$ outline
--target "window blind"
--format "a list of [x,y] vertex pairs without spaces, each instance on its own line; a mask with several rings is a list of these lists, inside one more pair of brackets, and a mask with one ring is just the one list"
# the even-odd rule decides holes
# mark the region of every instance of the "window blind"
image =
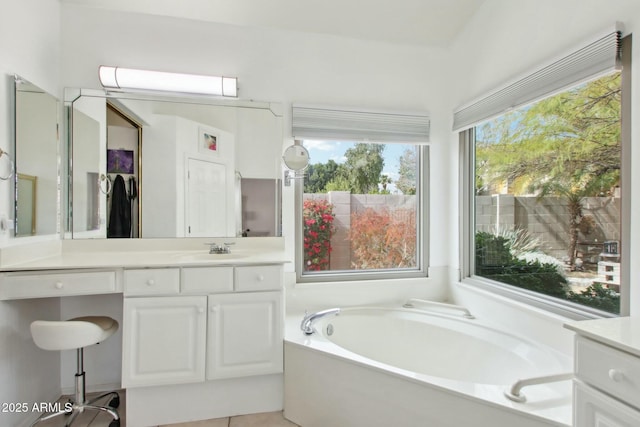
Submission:
[[471,127],[477,124],[500,115],[511,109],[520,107],[544,98],[576,84],[602,75],[619,67],[621,52],[621,31],[612,31],[594,42],[516,82],[494,92],[489,95],[454,112],[454,118],[453,131],[460,131]]
[[430,126],[430,120],[427,115],[419,114],[406,114],[382,112],[360,111],[350,109],[299,105],[292,105],[292,136],[296,139],[311,139],[378,142],[389,143],[395,142],[402,143],[424,143],[429,142]]

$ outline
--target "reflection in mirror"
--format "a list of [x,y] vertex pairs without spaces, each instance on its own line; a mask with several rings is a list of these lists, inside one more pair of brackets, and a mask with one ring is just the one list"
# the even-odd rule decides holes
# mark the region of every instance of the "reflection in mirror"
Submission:
[[17,199],[17,211],[19,214],[16,224],[17,228],[16,235],[21,236],[35,235],[37,229],[36,226],[37,187],[37,177],[24,174],[17,174],[17,192],[19,196]]
[[[263,194],[259,207],[251,207],[256,194],[249,199],[241,195],[241,187],[252,188],[246,178],[267,179],[275,188],[279,171],[278,153],[282,142],[282,118],[277,104],[242,101],[217,101],[188,98],[162,98],[121,93],[107,95],[97,91],[81,90],[67,104],[72,130],[70,134],[68,230],[73,238],[138,237],[198,237],[273,236],[280,235],[280,208],[279,189]],[[253,211],[247,213],[244,200]]]
[[16,237],[39,235],[50,235],[58,232],[59,195],[58,174],[58,99],[20,77],[15,76],[15,178],[15,220],[14,231]]
[[[242,235],[245,237],[261,237],[280,236],[282,228],[281,217],[281,181],[274,179],[260,179],[242,178],[241,183],[242,205]],[[276,203],[272,203],[275,199]]]

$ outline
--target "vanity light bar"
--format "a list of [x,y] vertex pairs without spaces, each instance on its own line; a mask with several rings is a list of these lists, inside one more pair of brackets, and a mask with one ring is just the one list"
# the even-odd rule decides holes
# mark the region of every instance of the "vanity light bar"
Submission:
[[237,97],[237,78],[174,73],[124,68],[109,66],[99,66],[99,78],[102,85],[107,89],[123,89],[146,90],[162,91],[219,96],[232,97]]

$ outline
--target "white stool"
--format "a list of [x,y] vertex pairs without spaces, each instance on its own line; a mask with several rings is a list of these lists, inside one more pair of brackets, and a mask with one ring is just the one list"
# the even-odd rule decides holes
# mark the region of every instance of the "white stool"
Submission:
[[[89,316],[71,319],[67,321],[45,321],[41,320],[35,321],[31,324],[31,333],[36,345],[45,350],[62,350],[77,349],[77,372],[75,376],[75,392],[71,411],[64,410],[49,414],[37,420],[33,425],[60,415],[71,415],[65,426],[71,425],[78,415],[85,410],[94,410],[108,413],[113,419],[108,427],[120,427],[120,418],[116,410],[120,403],[118,394],[114,392],[106,393],[86,402],[85,391],[85,374],[83,364],[83,347],[96,344],[106,339],[118,330],[118,322],[110,317],[100,316]],[[95,401],[108,396],[113,396],[107,406],[92,405]]]

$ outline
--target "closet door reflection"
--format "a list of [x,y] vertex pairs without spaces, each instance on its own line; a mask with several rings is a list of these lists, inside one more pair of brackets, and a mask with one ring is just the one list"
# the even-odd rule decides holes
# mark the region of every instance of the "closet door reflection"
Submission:
[[72,113],[72,187],[71,221],[73,238],[138,237],[140,232],[138,224],[139,213],[138,204],[139,149],[141,137],[141,127],[112,106],[102,97],[80,97],[73,102]]
[[107,103],[107,176],[114,185],[107,199],[108,221],[107,237],[112,238],[140,237],[139,214],[139,191],[138,186],[140,174],[140,157],[142,134],[142,126],[110,103]]

